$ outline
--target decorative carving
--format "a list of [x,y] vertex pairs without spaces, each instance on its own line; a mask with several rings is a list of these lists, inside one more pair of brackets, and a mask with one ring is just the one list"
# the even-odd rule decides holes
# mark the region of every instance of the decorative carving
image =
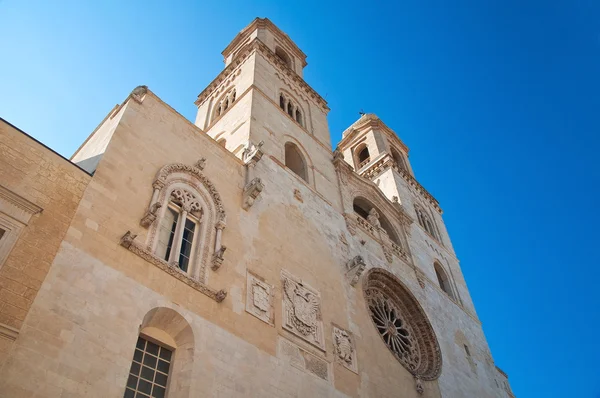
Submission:
[[201,157],[194,165],[194,167],[201,171],[205,168],[206,163],[206,159],[205,157]]
[[179,172],[189,174],[197,178],[210,194],[218,212],[225,213],[222,201],[219,194],[211,181],[203,174],[201,170],[194,166],[190,166],[179,163],[172,164],[169,164],[161,168],[158,173],[153,185],[154,189],[162,189],[167,181],[167,178],[170,174]]
[[393,257],[392,253],[387,246],[388,245],[382,244],[381,246],[383,250],[384,255],[387,261],[391,264],[393,261]]
[[300,190],[296,189],[294,189],[294,198],[302,203],[303,203],[303,199]]
[[284,320],[283,327],[324,351],[324,344],[323,331],[320,307],[320,295],[315,291],[307,286],[296,280],[289,274],[282,272],[283,290],[284,290],[283,305]]
[[369,212],[367,219],[374,227],[378,228],[382,227],[381,226],[379,219],[379,214],[375,208],[372,208]]
[[149,250],[138,245],[134,240],[136,236],[129,231],[120,239],[120,244],[133,253],[179,280],[205,295],[218,302],[220,302],[224,300],[227,294],[224,290],[216,291],[204,284],[192,278],[175,265],[171,265],[162,259],[156,256]]
[[273,325],[273,319],[272,296],[273,290],[272,286],[268,284],[261,278],[249,272],[247,274],[246,311],[263,321],[269,324]]
[[355,286],[366,267],[366,263],[362,257],[363,256],[357,255],[347,263],[347,267],[348,271],[347,274],[350,279],[350,285]]
[[415,377],[424,380],[434,380],[440,376],[442,361],[441,352],[434,332],[423,310],[408,289],[395,277],[390,273],[382,269],[371,269],[365,279],[364,288],[365,299],[373,322],[382,339],[399,362]]
[[354,340],[351,335],[351,333],[334,325],[332,329],[334,348],[334,353],[336,361],[353,372],[357,373],[357,366],[356,353],[354,344]]
[[214,271],[218,270],[221,266],[223,262],[224,258],[224,254],[226,250],[226,246],[221,246],[213,255],[212,260],[212,264],[211,269]]
[[416,390],[419,394],[423,394],[424,390],[423,383],[422,385],[422,380],[417,376],[415,376],[415,386]]
[[420,287],[423,289],[424,289],[426,285],[425,282],[424,275],[418,271],[416,273],[416,277]]
[[392,203],[395,204],[399,204],[399,200],[398,196],[393,196],[392,199]]
[[244,189],[243,194],[243,202],[242,206],[244,210],[248,210],[248,208],[252,206],[257,198],[264,188],[264,184],[262,183],[261,179],[257,177],[248,183]]
[[134,240],[137,236],[136,234],[133,234],[129,231],[128,230],[120,240],[120,245],[126,248],[129,248],[132,244]]
[[140,222],[140,225],[145,228],[147,228],[156,220],[157,216],[157,211],[162,207],[162,203],[157,202],[153,204],[152,204],[149,209],[144,215]]
[[173,201],[181,206],[183,210],[188,212],[197,214],[201,213],[202,207],[199,201],[194,194],[187,190],[182,188],[177,188],[171,192],[171,197]]
[[258,145],[254,145],[253,143],[249,142],[248,148],[244,149],[242,156],[242,159],[245,164],[249,166],[254,166],[262,157],[264,153],[261,149],[264,144],[264,141],[260,141]]
[[144,85],[139,85],[141,86],[137,86],[131,93],[131,97],[137,102],[142,104],[143,98],[146,94],[148,90],[148,87]]

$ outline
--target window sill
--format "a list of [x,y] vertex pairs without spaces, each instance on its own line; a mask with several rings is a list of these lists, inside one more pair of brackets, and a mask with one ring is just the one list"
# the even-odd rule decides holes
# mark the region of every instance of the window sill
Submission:
[[120,239],[120,245],[124,247],[141,258],[152,264],[184,283],[217,302],[222,302],[225,298],[227,294],[224,290],[217,291],[194,279],[176,267],[171,265],[134,241],[136,236],[129,231]]

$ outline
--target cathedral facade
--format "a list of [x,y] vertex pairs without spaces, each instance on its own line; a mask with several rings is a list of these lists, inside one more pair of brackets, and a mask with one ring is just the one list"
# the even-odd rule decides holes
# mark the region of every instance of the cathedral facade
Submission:
[[408,147],[374,114],[364,114],[345,131],[335,151],[331,150],[326,101],[302,79],[307,57],[290,38],[267,19],[256,19],[236,36],[223,52],[226,68],[198,95],[196,123],[191,123],[143,85],[112,110],[68,161],[3,120],[0,124],[0,397],[395,397],[460,398],[513,397],[505,374],[495,365],[443,221],[439,202],[416,180],[408,158]]

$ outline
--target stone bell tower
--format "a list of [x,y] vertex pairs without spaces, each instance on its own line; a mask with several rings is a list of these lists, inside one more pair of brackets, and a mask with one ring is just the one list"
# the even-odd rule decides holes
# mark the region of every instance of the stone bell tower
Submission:
[[260,143],[261,151],[278,165],[291,172],[294,177],[299,177],[298,181],[317,191],[333,203],[340,203],[334,182],[336,178],[331,159],[331,146],[327,118],[329,109],[325,100],[303,80],[303,69],[307,65],[306,56],[294,42],[268,19],[257,18],[237,35],[222,53],[226,67],[200,94],[195,103],[199,107],[195,124],[245,163],[248,152],[253,152]]

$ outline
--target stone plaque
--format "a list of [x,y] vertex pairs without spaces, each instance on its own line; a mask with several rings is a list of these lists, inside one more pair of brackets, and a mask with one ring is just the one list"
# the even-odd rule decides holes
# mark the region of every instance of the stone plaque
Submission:
[[332,330],[332,339],[334,347],[334,355],[336,362],[342,365],[353,372],[358,374],[356,353],[354,339],[350,332],[333,325]]
[[272,300],[273,288],[261,278],[248,271],[247,274],[246,310],[246,311],[263,321],[273,326],[273,309]]
[[322,350],[325,351],[323,332],[323,327],[321,313],[321,299],[319,293],[285,271],[282,271],[283,297],[282,310],[283,308],[283,328],[289,331]]

